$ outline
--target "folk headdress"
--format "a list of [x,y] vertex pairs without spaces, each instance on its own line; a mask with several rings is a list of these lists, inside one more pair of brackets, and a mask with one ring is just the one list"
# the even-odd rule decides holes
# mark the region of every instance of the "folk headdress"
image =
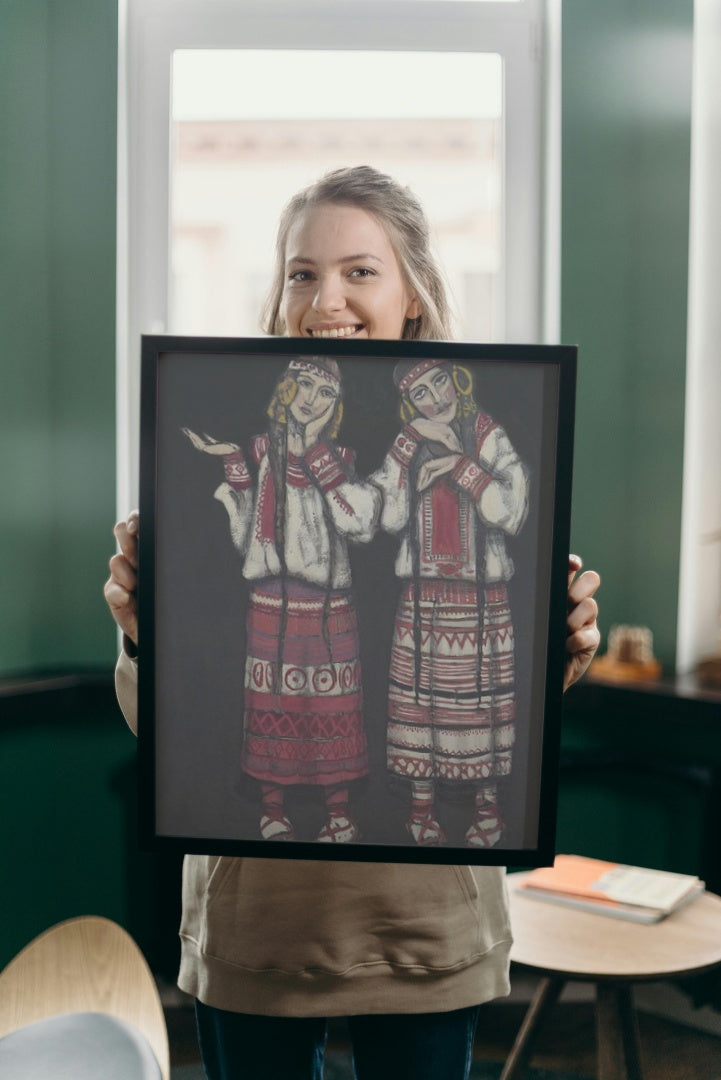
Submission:
[[405,393],[418,378],[427,372],[448,362],[434,358],[427,358],[420,360],[401,361],[395,366],[393,376],[394,382],[400,393]]
[[393,379],[401,397],[400,415],[403,422],[410,422],[419,412],[409,399],[408,392],[415,381],[429,371],[441,367],[448,369],[459,398],[458,419],[477,414],[477,406],[473,398],[473,386],[471,373],[467,368],[451,360],[435,358],[425,358],[418,360],[400,361],[394,368]]
[[337,398],[332,415],[323,433],[332,440],[337,437],[343,416],[342,393],[340,370],[336,361],[328,357],[314,356],[304,357],[300,356],[290,361],[279,381],[267,409],[267,414],[274,423],[286,426],[288,421],[288,409],[298,391],[297,377],[304,373],[315,375],[335,390]]

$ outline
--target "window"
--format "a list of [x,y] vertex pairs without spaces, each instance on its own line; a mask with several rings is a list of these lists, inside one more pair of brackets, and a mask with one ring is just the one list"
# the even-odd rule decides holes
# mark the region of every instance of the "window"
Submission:
[[118,503],[121,514],[136,502],[140,333],[258,334],[257,316],[268,285],[274,231],[280,209],[293,192],[332,167],[366,161],[409,183],[425,203],[458,314],[458,337],[479,340],[555,340],[556,271],[547,271],[558,252],[554,229],[544,231],[544,177],[554,158],[543,153],[549,130],[544,59],[549,53],[556,0],[319,0],[233,0],[126,0],[120,6],[118,346]]
[[[411,187],[421,199],[432,224],[436,251],[446,272],[458,317],[457,338],[493,341],[503,337],[502,273],[503,165],[502,142],[503,68],[497,54],[290,50],[182,50],[173,57],[170,229],[169,331],[176,333],[255,335],[259,332],[259,314],[272,271],[275,230],[280,213],[289,196],[330,168],[369,162]],[[257,86],[269,88],[258,101]]]

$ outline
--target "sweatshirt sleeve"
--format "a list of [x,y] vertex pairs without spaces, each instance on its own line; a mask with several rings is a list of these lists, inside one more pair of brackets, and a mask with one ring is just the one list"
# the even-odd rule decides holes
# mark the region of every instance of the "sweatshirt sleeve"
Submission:
[[115,685],[118,702],[128,725],[135,735],[137,733],[137,707],[138,669],[137,660],[131,657],[125,649],[121,652],[116,665],[115,674]]

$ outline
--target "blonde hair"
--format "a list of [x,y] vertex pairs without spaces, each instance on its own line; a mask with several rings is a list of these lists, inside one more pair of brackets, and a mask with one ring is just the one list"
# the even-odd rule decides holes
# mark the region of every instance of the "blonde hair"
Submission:
[[273,283],[263,311],[262,328],[266,333],[278,336],[285,334],[286,328],[281,312],[285,281],[285,264],[288,233],[299,215],[309,208],[328,203],[358,207],[373,215],[385,228],[407,284],[420,303],[422,313],[416,318],[405,320],[401,338],[413,340],[449,340],[452,336],[452,316],[441,271],[431,251],[428,222],[421,203],[411,191],[390,177],[369,166],[355,166],[332,171],[295,195],[286,206],[280,218],[276,242],[276,257]]

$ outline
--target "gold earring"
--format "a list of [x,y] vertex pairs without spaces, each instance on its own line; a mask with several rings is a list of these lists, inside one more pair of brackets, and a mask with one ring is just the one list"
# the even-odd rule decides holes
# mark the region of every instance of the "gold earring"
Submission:
[[[451,376],[453,384],[456,390],[460,395],[465,397],[472,393],[473,386],[471,374],[467,368],[454,364],[452,369]],[[465,386],[461,385],[458,377],[462,374],[465,378]]]

